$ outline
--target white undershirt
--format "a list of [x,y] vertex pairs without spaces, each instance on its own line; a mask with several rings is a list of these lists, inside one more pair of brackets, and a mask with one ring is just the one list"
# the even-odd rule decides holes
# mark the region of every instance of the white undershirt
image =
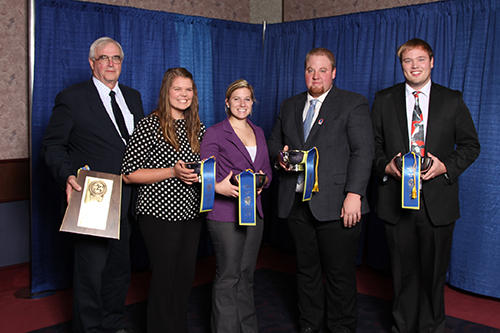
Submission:
[[[257,146],[246,146],[246,148],[251,158],[252,162],[256,161],[255,160],[256,155],[257,151]],[[253,170],[256,172],[258,172],[258,170]]]
[[[132,134],[134,127],[134,116],[130,111],[127,105],[123,95],[117,83],[113,89],[111,89],[104,84],[95,77],[93,77],[93,81],[98,91],[101,100],[106,110],[116,129],[121,137],[120,131],[115,118],[111,104],[111,98],[109,94],[111,90],[115,91],[115,98],[118,105],[123,115],[124,121],[129,134]],[[122,138],[122,139],[126,145],[126,141]]]

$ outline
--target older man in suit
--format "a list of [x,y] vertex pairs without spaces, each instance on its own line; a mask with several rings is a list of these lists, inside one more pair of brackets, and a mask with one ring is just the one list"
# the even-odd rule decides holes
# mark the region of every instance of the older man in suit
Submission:
[[[89,61],[93,76],[90,80],[71,86],[58,94],[55,100],[55,105],[42,144],[42,154],[54,177],[65,190],[68,201],[72,192],[83,190],[76,182],[76,171],[87,164],[94,171],[119,174],[122,160],[128,138],[137,123],[144,115],[140,92],[118,83],[124,54],[121,45],[107,36],[95,41],[90,48]],[[73,311],[73,324],[74,332],[110,332],[127,331],[121,328],[125,303],[130,277],[129,245],[132,199],[132,186],[123,185],[122,190],[120,233],[120,240],[81,235],[74,235],[75,254],[73,286],[74,290]]]
[[[386,222],[386,232],[390,251],[394,288],[393,312],[394,322],[391,332],[443,332],[445,324],[444,289],[455,222],[460,216],[458,193],[458,178],[478,157],[480,149],[477,133],[469,111],[462,98],[461,92],[448,89],[431,81],[431,73],[434,63],[433,52],[429,44],[420,39],[411,39],[398,48],[397,54],[401,61],[405,82],[377,92],[372,112],[372,119],[375,138],[375,156],[374,169],[379,178],[378,216]],[[432,160],[432,166],[421,176],[420,209],[402,209],[402,194],[401,173],[396,162],[397,157],[410,151]]]
[[[302,333],[319,332],[326,320],[330,332],[355,332],[357,320],[357,293],[355,269],[355,259],[361,227],[359,223],[361,216],[369,211],[365,194],[371,171],[374,149],[368,102],[366,98],[358,94],[339,89],[332,84],[336,75],[335,58],[330,50],[316,47],[307,54],[305,62],[305,80],[308,91],[287,99],[282,103],[280,113],[268,142],[269,153],[272,161],[277,161],[279,151],[291,149],[306,150],[316,147],[319,154],[318,176],[319,182],[319,192],[313,192],[310,201],[303,201],[304,179],[302,172],[291,172],[287,165],[278,160],[275,164],[279,170],[278,216],[286,219],[295,244],[297,257],[297,282],[300,316],[299,321]],[[325,286],[323,274],[327,277]]]

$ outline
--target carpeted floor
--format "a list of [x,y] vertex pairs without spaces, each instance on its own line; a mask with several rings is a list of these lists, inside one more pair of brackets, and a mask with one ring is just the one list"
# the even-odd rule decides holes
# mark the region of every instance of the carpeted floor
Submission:
[[[266,268],[256,270],[255,279],[255,300],[259,323],[259,333],[288,333],[297,332],[298,322],[298,312],[295,288],[295,276]],[[391,301],[363,294],[358,294],[358,333],[367,333],[390,332],[391,320]],[[188,318],[190,333],[210,333],[211,283],[205,283],[193,288],[190,300]],[[447,316],[445,332],[499,333],[500,330],[479,324]],[[145,333],[146,313],[146,301],[127,305],[126,312],[125,325]],[[71,322],[65,322],[53,326],[33,331],[37,333],[62,333],[71,332]]]

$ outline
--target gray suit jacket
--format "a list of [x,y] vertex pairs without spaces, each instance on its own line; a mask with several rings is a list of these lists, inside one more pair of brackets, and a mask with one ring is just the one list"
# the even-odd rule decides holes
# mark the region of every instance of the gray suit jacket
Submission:
[[[302,115],[307,98],[307,91],[287,99],[282,103],[280,113],[268,142],[268,147],[272,164],[276,162],[279,152],[286,144],[291,149],[308,150],[317,146],[319,153],[319,164],[318,168],[319,192],[313,193],[312,198],[309,202],[310,208],[316,219],[320,221],[330,221],[340,219],[341,210],[345,197],[348,192],[356,193],[362,196],[362,214],[367,213],[369,209],[365,194],[367,185],[369,181],[374,153],[374,146],[368,101],[364,96],[351,92],[339,89],[333,86],[323,103],[317,118],[312,128],[307,141],[304,142]],[[279,170],[279,189],[278,212],[279,217],[284,218],[288,216],[293,205],[298,174]]]

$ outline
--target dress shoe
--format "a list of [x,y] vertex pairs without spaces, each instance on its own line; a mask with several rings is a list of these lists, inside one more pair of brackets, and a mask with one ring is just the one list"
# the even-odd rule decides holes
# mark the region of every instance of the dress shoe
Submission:
[[342,326],[336,326],[332,331],[332,333],[351,333],[351,331],[348,327]]
[[310,327],[303,327],[305,328],[301,328],[300,333],[317,333],[319,332],[314,330]]
[[114,333],[140,333],[130,328],[123,328],[119,330]]

